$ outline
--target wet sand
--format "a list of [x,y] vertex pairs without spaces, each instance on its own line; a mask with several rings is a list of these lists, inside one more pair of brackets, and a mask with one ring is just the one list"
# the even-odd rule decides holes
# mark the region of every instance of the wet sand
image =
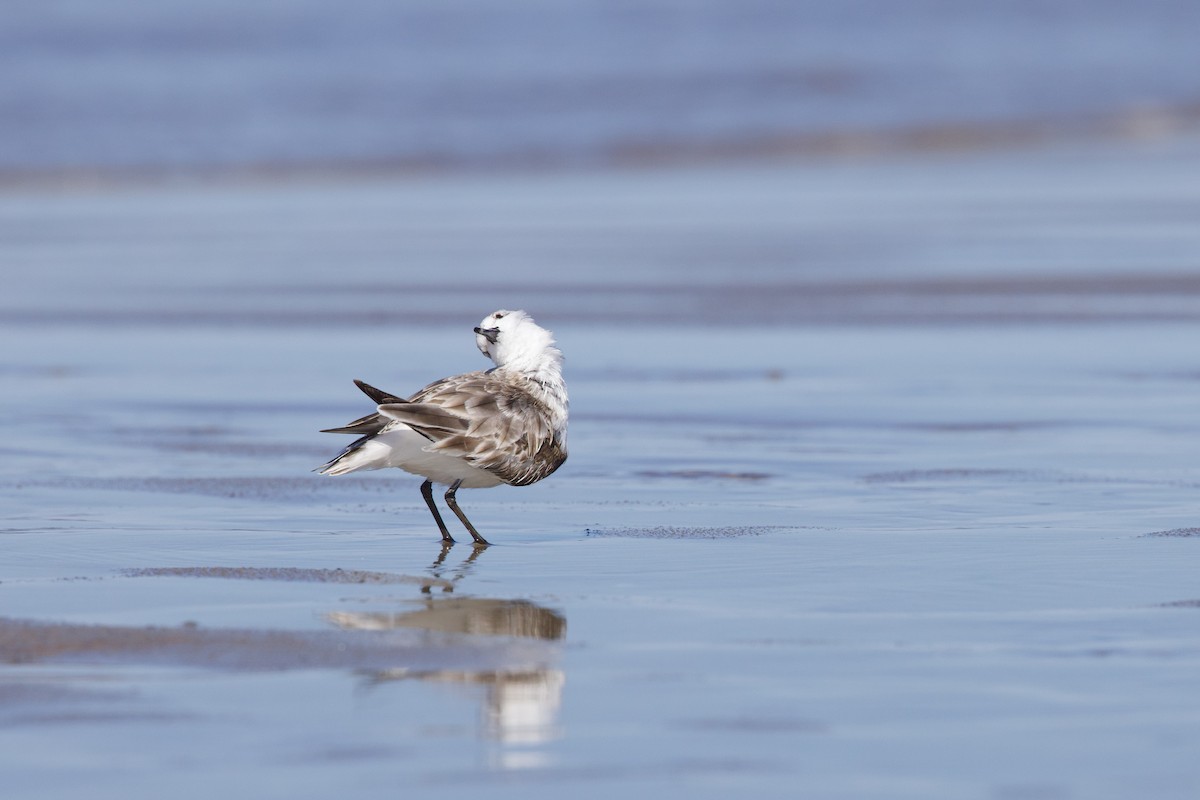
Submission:
[[[0,312],[4,351],[0,600],[0,770],[12,798],[393,794],[398,786],[456,796],[651,794],[912,798],[1193,797],[1200,775],[1190,758],[1200,726],[1196,579],[1200,342],[1200,146],[1183,138],[1135,145],[619,172],[116,187],[74,192],[22,189],[0,192],[0,257],[16,267]],[[401,394],[445,374],[481,367],[469,329],[498,306],[525,307],[559,334],[572,396],[571,458],[554,478],[528,488],[462,492],[459,501],[494,547],[442,549],[413,479],[400,473],[333,479],[310,474],[342,441],[316,432],[367,411],[352,377]]]

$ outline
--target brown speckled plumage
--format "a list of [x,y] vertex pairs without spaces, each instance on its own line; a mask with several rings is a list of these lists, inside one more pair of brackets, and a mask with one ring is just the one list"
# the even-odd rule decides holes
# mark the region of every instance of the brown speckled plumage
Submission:
[[381,404],[380,409],[389,417],[408,425],[431,440],[430,450],[461,458],[475,466],[493,473],[505,483],[516,486],[529,485],[553,473],[567,458],[561,434],[553,429],[550,411],[534,394],[538,389],[535,383],[520,375],[473,372],[441,380],[419,391],[407,402]]
[[494,370],[471,372],[435,381],[405,400],[357,380],[355,384],[377,404],[376,411],[341,427],[325,432],[355,434],[361,437],[317,471],[336,476],[364,469],[395,467],[427,477],[421,491],[442,532],[444,542],[453,542],[431,497],[432,482],[450,485],[445,500],[479,544],[486,544],[458,507],[454,496],[458,488],[484,488],[502,483],[520,487],[537,482],[556,471],[567,459],[567,391],[561,375],[561,356],[549,332],[536,325],[524,312],[499,311],[485,318],[475,330],[477,347],[497,364]]

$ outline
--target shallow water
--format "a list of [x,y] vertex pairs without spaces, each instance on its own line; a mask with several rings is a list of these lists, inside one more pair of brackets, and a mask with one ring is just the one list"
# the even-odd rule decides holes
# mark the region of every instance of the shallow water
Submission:
[[[0,597],[0,767],[9,797],[211,797],[214,793],[282,797],[429,789],[452,796],[613,793],[911,798],[1194,797],[1200,775],[1192,757],[1200,730],[1200,587],[1195,573],[1200,306],[1195,145],[731,169],[398,181],[124,187],[69,194],[25,191],[0,195],[10,291],[0,308],[3,439]],[[345,440],[315,432],[366,412],[354,376],[401,394],[443,374],[482,367],[469,328],[497,305],[523,306],[554,328],[568,359],[572,458],[548,481],[522,489],[462,492],[460,502],[495,547],[442,549],[412,477],[397,473],[331,479],[309,473]]]

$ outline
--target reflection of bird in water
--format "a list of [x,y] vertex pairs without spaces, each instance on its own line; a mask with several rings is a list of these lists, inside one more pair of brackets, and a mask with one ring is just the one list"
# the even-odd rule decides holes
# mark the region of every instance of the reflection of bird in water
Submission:
[[495,368],[441,379],[406,399],[391,395],[357,380],[355,384],[377,404],[377,411],[327,433],[352,433],[361,437],[316,471],[330,476],[394,466],[426,478],[420,489],[445,542],[454,542],[432,498],[432,484],[448,484],[445,501],[480,547],[488,545],[456,503],[458,488],[486,488],[506,484],[525,487],[553,473],[567,458],[568,397],[561,370],[562,356],[550,332],[537,325],[525,312],[500,310],[484,318],[475,330],[478,349],[495,363]]
[[429,598],[423,600],[423,609],[403,612],[332,612],[326,617],[341,628],[365,630],[388,630],[400,628],[409,628],[448,633],[499,636],[511,636],[555,640],[561,639],[566,631],[566,620],[557,613],[528,601],[461,597],[445,598]]
[[454,542],[443,542],[441,552],[428,569],[433,580],[423,584],[420,590],[426,594],[431,594],[433,585],[439,585],[444,593],[452,592],[456,583],[468,574],[484,548],[478,547],[473,548],[469,556],[454,568],[449,577],[444,577],[447,569],[445,561]]
[[[484,724],[487,736],[511,744],[537,744],[554,738],[565,676],[561,670],[548,668],[535,669],[474,671],[450,670],[385,670],[372,675],[376,681],[414,679],[445,683],[473,684],[487,687]],[[528,601],[457,597],[445,598],[426,597],[419,609],[403,612],[333,612],[327,615],[328,620],[344,629],[369,630],[416,629],[440,633],[531,638],[556,642],[565,637],[566,619],[556,612]]]

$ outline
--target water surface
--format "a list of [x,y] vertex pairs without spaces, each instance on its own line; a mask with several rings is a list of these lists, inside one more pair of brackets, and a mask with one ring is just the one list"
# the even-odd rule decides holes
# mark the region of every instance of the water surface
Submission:
[[[1155,145],[818,164],[514,176],[113,186],[70,192],[13,188],[1,195],[3,443],[0,464],[0,769],[11,797],[307,796],[416,790],[459,796],[662,794],[910,798],[1194,797],[1200,589],[1195,576],[1200,293],[1194,141]],[[352,377],[401,394],[445,374],[483,367],[470,327],[497,306],[525,307],[559,335],[572,397],[571,460],[550,479],[529,488],[463,492],[459,501],[495,547],[442,549],[412,477],[400,473],[330,478],[310,474],[343,440],[315,432],[368,411]]]

